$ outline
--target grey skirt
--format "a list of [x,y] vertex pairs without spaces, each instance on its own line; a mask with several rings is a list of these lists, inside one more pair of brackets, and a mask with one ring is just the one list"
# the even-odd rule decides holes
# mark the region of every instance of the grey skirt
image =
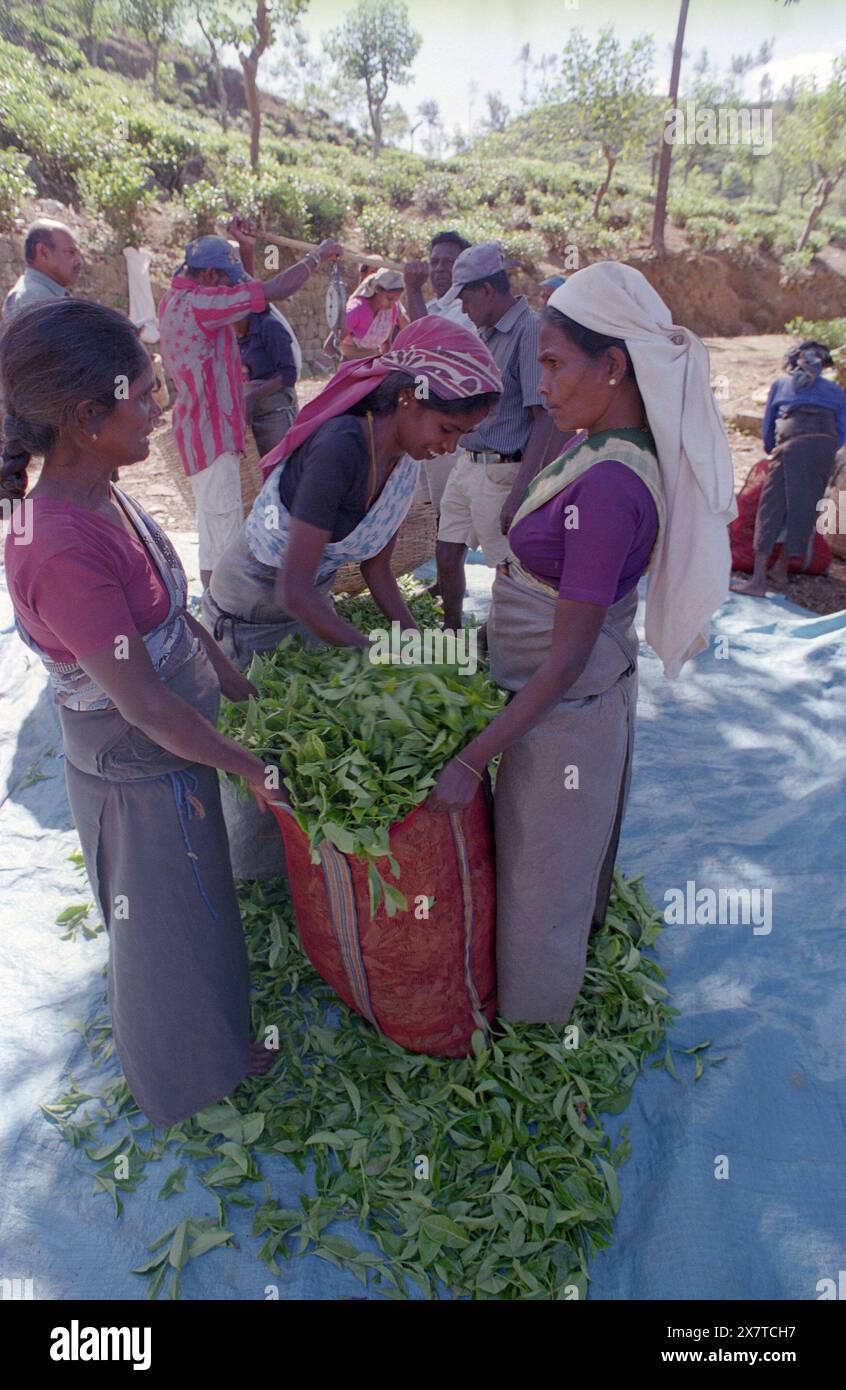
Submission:
[[[305,641],[316,641],[308,629],[278,604],[275,593],[280,571],[261,562],[252,555],[246,540],[246,531],[243,527],[238,537],[226,550],[214,569],[210,588],[204,591],[202,602],[203,621],[231,661],[243,672],[249,665],[253,654],[272,650],[287,637],[298,635]],[[229,840],[232,867],[236,878],[251,880],[269,880],[287,873],[281,837],[272,815],[261,812],[253,799],[244,800],[227,779],[222,777],[221,788],[223,812]],[[328,596],[336,571],[315,587]]]
[[[117,1054],[130,1089],[141,1110],[155,1125],[170,1126],[227,1096],[247,1074],[250,1066],[249,973],[245,942],[230,863],[216,769],[179,759],[156,745],[114,711],[78,712],[60,710],[65,746],[68,795],[87,870],[109,937],[108,999]],[[219,702],[218,680],[203,650],[166,683],[214,724]]]
[[[611,607],[583,672],[553,709],[502,753],[495,784],[498,997],[501,1016],[512,1022],[565,1024],[583,984],[590,930],[605,920],[631,773],[637,689],[637,638],[633,627],[638,597],[635,589]],[[531,586],[506,564],[497,573],[487,626],[492,676],[507,689],[519,690],[529,681],[549,650],[558,595]]]
[[[288,637],[298,635],[307,641],[317,641],[303,624],[280,605],[276,594],[280,571],[257,560],[250,551],[244,526],[235,541],[231,543],[215,566],[210,587],[204,591],[202,602],[203,621],[231,661],[242,671],[248,667],[253,654],[272,650]],[[328,596],[338,570],[334,570],[315,586],[319,594]]]
[[754,548],[768,554],[784,534],[784,555],[791,557],[804,557],[809,560],[818,516],[817,504],[824,495],[834,467],[837,444],[833,412],[823,408],[804,407],[778,419],[776,426],[776,445],[772,455],[773,461],[762,489],[756,518]]

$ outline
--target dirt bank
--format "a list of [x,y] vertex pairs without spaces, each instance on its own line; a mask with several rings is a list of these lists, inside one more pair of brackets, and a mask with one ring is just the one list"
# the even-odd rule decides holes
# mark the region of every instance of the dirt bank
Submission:
[[699,334],[727,336],[783,332],[785,323],[797,315],[817,320],[846,316],[846,277],[832,261],[816,257],[810,270],[787,278],[777,260],[765,255],[723,251],[706,253],[685,251],[660,260],[651,255],[629,261],[642,271],[666,301],[675,319]]

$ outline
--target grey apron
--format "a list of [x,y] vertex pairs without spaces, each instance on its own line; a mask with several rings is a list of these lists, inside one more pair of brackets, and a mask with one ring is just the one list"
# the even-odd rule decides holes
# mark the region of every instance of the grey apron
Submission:
[[[242,528],[238,536],[227,548],[215,566],[210,587],[203,592],[202,609],[204,622],[231,661],[243,672],[248,667],[253,654],[272,650],[288,637],[298,635],[307,641],[316,641],[307,628],[279,605],[275,589],[281,573],[279,568],[260,562],[252,553],[247,541],[246,528]],[[327,599],[337,572],[336,567],[314,584],[317,591]]]
[[[135,1101],[153,1123],[169,1127],[228,1095],[248,1073],[250,1062],[249,971],[215,769],[180,759],[160,748],[116,712],[59,710],[65,748],[68,796],[90,880],[110,937],[108,997],[117,1054]],[[165,684],[214,724],[220,701],[219,683],[203,648]]]
[[[153,1123],[169,1127],[228,1095],[247,1074],[250,1066],[249,969],[220,803],[217,770],[170,754],[129,723],[79,668],[50,662],[18,623],[23,640],[41,656],[62,699],[87,702],[81,709],[59,704],[69,804],[80,839],[87,873],[109,935],[108,999],[117,1054],[136,1104]],[[116,490],[167,585],[171,600],[168,617],[145,641],[164,684],[214,725],[219,711],[220,686],[205,650],[184,625],[185,577],[174,551],[150,517]]]
[[[636,588],[610,608],[585,669],[551,713],[502,753],[495,786],[498,993],[501,1015],[511,1021],[565,1024],[582,986],[590,927],[604,921],[630,777],[636,702],[638,641],[633,625],[637,607]],[[548,654],[558,595],[530,583],[511,560],[497,570],[487,631],[491,671],[498,683],[512,691],[520,690]]]
[[[204,622],[231,660],[243,671],[248,667],[253,654],[272,650],[288,636],[298,635],[306,642],[317,642],[309,630],[275,603],[274,590],[281,571],[259,561],[251,554],[244,529],[215,566],[211,588],[204,591],[202,605]],[[273,817],[268,812],[262,813],[252,797],[244,800],[226,776],[220,782],[223,814],[228,835],[232,868],[235,877],[250,880],[269,880],[287,873],[282,839]],[[315,587],[328,598],[335,575],[334,571]]]

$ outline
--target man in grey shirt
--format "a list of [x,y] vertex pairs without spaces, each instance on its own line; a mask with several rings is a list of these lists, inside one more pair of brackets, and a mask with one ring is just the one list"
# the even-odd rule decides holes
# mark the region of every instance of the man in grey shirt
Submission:
[[459,439],[465,452],[450,473],[441,501],[437,548],[445,628],[460,628],[465,590],[464,566],[468,545],[481,546],[486,564],[495,568],[508,554],[506,534],[529,481],[561,451],[562,438],[546,411],[539,393],[538,316],[524,296],[512,294],[507,272],[515,264],[504,259],[500,245],[486,242],[469,248],[458,256],[453,267],[452,287],[439,301],[445,309],[458,298],[500,367],[504,389],[498,404],[475,430]]
[[63,223],[50,219],[40,219],[29,226],[24,243],[24,254],[26,269],[6,296],[2,311],[4,318],[34,304],[69,295],[70,288],[78,279],[82,266],[81,251],[71,231]]

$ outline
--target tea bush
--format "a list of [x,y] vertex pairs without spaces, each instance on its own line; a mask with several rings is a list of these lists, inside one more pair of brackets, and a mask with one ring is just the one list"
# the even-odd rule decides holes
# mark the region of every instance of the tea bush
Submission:
[[118,160],[94,164],[80,174],[78,184],[80,193],[87,206],[102,215],[124,244],[138,246],[142,237],[140,214],[153,202],[154,194],[149,186],[150,180],[149,171],[142,157],[125,156]]
[[26,156],[18,151],[3,149],[0,153],[0,227],[8,227],[19,210],[23,200],[34,196],[36,190],[26,171],[28,160]]

